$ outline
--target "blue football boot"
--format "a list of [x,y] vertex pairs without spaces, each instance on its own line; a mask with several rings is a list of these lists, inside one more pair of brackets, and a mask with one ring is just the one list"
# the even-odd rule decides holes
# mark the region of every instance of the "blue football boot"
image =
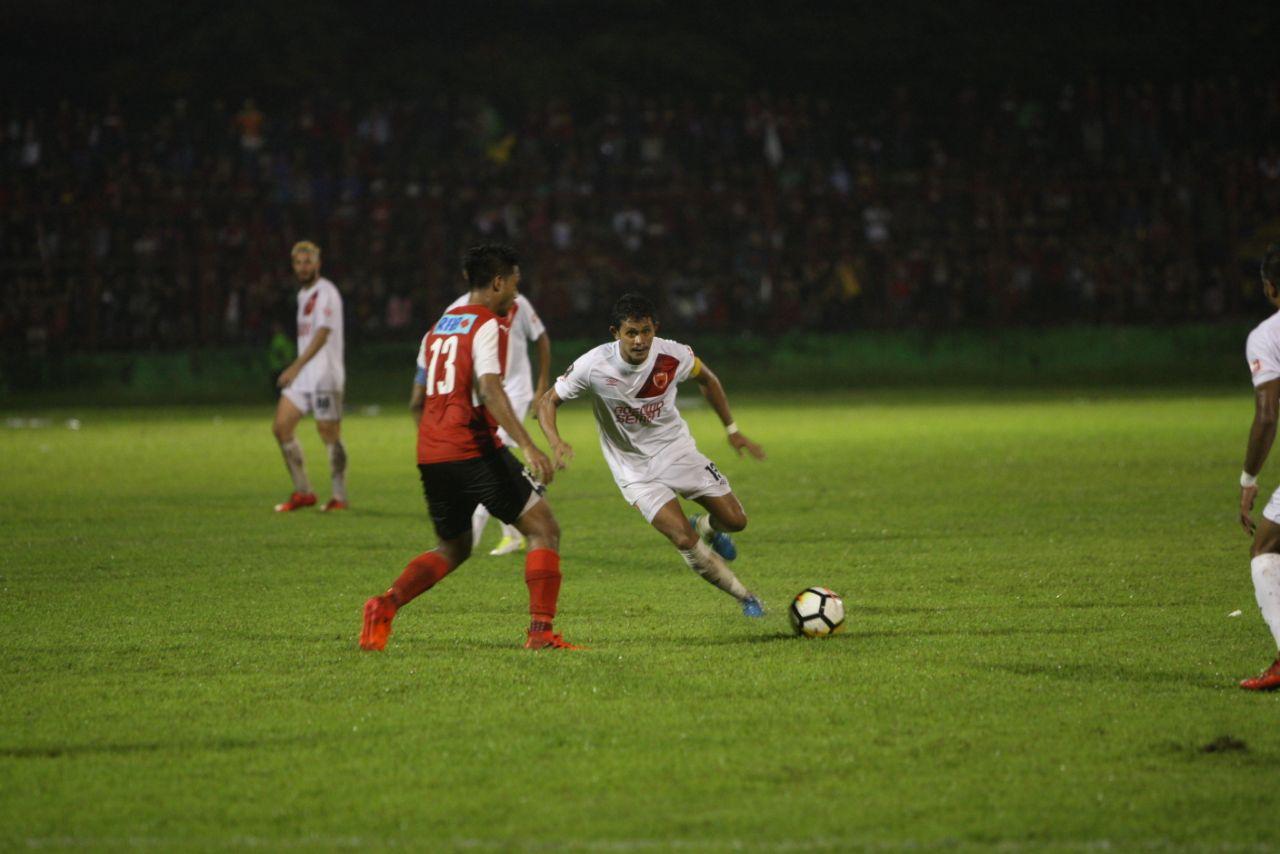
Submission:
[[708,525],[709,534],[703,534],[699,531],[698,524],[703,517],[702,513],[689,517],[689,522],[699,534],[704,541],[708,543],[715,552],[726,561],[734,561],[739,554],[730,535],[723,532],[716,531]]
[[765,616],[765,610],[763,604],[757,596],[751,594],[741,602],[743,615],[750,618],[759,618]]

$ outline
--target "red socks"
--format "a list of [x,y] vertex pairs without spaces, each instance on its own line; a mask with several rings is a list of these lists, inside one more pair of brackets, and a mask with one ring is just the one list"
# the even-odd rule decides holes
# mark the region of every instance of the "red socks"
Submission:
[[[454,568],[435,551],[428,551],[412,559],[388,592],[397,608],[402,607],[410,601],[423,593],[437,583]],[[530,559],[537,552],[529,554]]]
[[560,560],[558,553],[550,549],[534,549],[526,554],[525,569],[525,579],[529,592],[531,617],[536,622],[544,622],[548,624],[548,630],[555,615],[562,576],[559,568]]

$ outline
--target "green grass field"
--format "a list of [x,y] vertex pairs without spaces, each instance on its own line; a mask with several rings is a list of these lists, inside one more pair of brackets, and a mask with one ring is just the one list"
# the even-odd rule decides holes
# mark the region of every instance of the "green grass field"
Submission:
[[[832,850],[930,847],[1271,849],[1280,794],[1280,697],[1242,693],[1235,681],[1262,669],[1274,651],[1254,602],[1235,486],[1252,406],[1247,389],[1232,396],[1034,396],[978,402],[926,394],[736,402],[737,423],[771,453],[766,463],[734,459],[707,408],[687,413],[701,445],[733,482],[751,517],[735,568],[772,608],[765,620],[745,620],[731,600],[698,578],[619,496],[600,456],[586,405],[564,408],[560,421],[579,456],[549,492],[564,532],[560,630],[590,651],[534,654],[521,650],[527,603],[520,560],[477,557],[401,613],[385,654],[358,651],[359,608],[434,540],[421,500],[407,415],[349,415],[351,513],[273,515],[289,484],[269,431],[270,409],[7,412],[50,419],[46,425],[0,428],[0,695],[0,847],[545,849],[549,850]],[[843,592],[851,615],[846,634],[825,642],[790,638],[784,609],[791,595],[814,583]],[[327,467],[310,421],[301,434],[321,500],[327,497]]]

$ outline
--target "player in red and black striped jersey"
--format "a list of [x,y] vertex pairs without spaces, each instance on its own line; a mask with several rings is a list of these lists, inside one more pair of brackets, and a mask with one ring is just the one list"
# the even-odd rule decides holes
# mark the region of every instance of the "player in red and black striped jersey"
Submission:
[[[518,257],[509,246],[490,244],[470,248],[464,261],[464,273],[471,288],[468,304],[452,308],[439,318],[423,341],[424,369],[421,381],[425,393],[418,434],[418,463],[425,496],[438,539],[437,547],[414,558],[387,592],[366,601],[360,644],[363,649],[384,650],[396,611],[432,587],[469,557],[472,547],[471,516],[481,503],[496,517],[517,527],[530,543],[524,567],[532,617],[525,648],[575,648],[552,631],[561,579],[558,549],[559,527],[542,492],[554,475],[550,460],[533,442],[512,407],[502,385],[509,327],[503,320],[515,300],[520,279]],[[498,437],[499,425],[517,443],[528,462],[527,471]]]

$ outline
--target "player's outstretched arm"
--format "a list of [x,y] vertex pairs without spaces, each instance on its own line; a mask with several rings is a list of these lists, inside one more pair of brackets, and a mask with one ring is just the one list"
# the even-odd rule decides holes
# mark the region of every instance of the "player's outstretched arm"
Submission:
[[287,388],[296,378],[302,369],[323,347],[328,339],[330,331],[329,327],[319,327],[305,351],[301,354],[286,368],[281,372],[276,385],[280,388]]
[[535,344],[537,350],[538,368],[537,378],[535,386],[535,401],[540,400],[550,387],[551,342],[548,335],[545,331],[536,339]]
[[481,375],[478,380],[479,395],[485,406],[499,424],[516,443],[523,453],[528,467],[538,481],[544,484],[550,484],[554,475],[554,468],[549,459],[535,444],[514,411],[502,385],[502,376],[495,373]]
[[692,378],[698,382],[700,391],[718,415],[728,434],[728,441],[741,457],[744,450],[757,460],[764,460],[766,455],[762,447],[749,439],[739,431],[733,419],[725,391],[718,378],[705,363],[699,360]]
[[1262,469],[1274,441],[1277,427],[1277,417],[1280,410],[1280,379],[1265,382],[1255,388],[1255,413],[1249,435],[1241,482],[1240,511],[1240,521],[1246,533],[1252,535],[1257,527],[1250,514],[1259,488],[1253,481]]
[[558,432],[557,417],[557,409],[563,402],[555,390],[551,388],[538,399],[536,414],[540,428],[548,440],[552,453],[552,458],[556,468],[562,470],[573,457],[573,448],[561,438]]

